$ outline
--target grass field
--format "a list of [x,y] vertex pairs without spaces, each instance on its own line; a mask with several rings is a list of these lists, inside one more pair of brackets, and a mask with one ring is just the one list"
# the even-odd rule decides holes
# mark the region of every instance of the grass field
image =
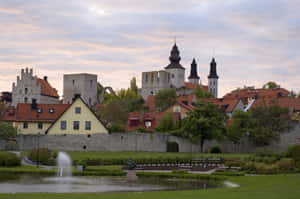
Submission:
[[168,157],[173,158],[179,157],[177,158],[183,158],[188,157],[189,159],[192,155],[192,158],[206,158],[213,157],[234,158],[243,158],[248,157],[252,154],[235,154],[225,153],[221,154],[201,153],[174,153],[146,152],[94,152],[88,151],[90,152],[83,152],[78,151],[74,152],[69,152],[67,153],[71,156],[72,160],[80,160],[88,158],[93,159],[99,159],[97,158],[106,159],[118,159],[139,158],[144,158],[146,159],[164,157],[164,158]]
[[300,174],[294,174],[292,175],[257,176],[230,177],[230,181],[240,184],[242,186],[238,188],[223,188],[193,191],[173,191],[151,192],[141,192],[119,193],[98,193],[66,194],[49,194],[45,193],[41,194],[40,193],[34,194],[0,194],[0,199],[83,199],[124,199],[196,199],[200,198],[205,199],[300,199]]

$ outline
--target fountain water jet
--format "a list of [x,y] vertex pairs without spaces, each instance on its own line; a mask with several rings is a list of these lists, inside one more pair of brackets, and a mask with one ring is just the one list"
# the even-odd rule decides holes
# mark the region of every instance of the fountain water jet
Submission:
[[68,177],[72,176],[72,161],[68,154],[64,152],[59,152],[58,154],[57,161],[58,171],[58,175],[61,177]]

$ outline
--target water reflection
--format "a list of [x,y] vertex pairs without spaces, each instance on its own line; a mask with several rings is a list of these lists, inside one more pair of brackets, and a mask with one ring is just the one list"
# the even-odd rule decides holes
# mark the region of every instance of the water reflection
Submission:
[[8,177],[4,180],[4,176],[1,176],[0,187],[0,193],[32,192],[66,193],[81,192],[112,192],[135,191],[144,191],[167,190],[202,189],[218,187],[215,183],[211,182],[194,180],[188,180],[184,179],[180,180],[169,179],[149,178],[139,178],[136,182],[132,182],[128,183],[124,177],[95,177],[91,176],[77,177],[48,177],[37,175],[12,175],[15,177]]

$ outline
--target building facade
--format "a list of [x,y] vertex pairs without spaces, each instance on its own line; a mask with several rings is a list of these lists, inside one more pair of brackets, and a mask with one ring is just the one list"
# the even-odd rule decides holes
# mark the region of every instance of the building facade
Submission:
[[97,75],[91,74],[82,73],[80,74],[65,74],[63,78],[63,103],[72,103],[72,101],[75,95],[79,94],[84,101],[89,107],[94,106],[97,102]]
[[[175,43],[172,48],[169,59],[170,63],[163,69],[165,70],[146,72],[142,72],[142,88],[140,89],[140,93],[145,100],[151,95],[156,95],[158,91],[171,88],[175,88],[177,95],[185,95],[192,94],[194,90],[192,87],[195,88],[199,85],[202,87],[206,88],[206,86],[201,84],[200,78],[197,72],[197,64],[195,59],[192,60],[190,74],[188,78],[189,82],[185,82],[185,69],[180,63],[181,58],[180,56],[180,52],[176,43]],[[208,86],[208,91],[212,93],[216,98],[218,93],[218,77],[216,73],[216,64],[213,57],[213,61],[211,64],[210,72],[208,80],[209,85]],[[188,83],[189,87],[186,86]],[[193,86],[190,85],[193,84]]]
[[12,90],[12,106],[16,107],[18,103],[31,103],[33,99],[35,99],[37,103],[48,104],[55,104],[59,103],[59,96],[56,90],[52,87],[48,81],[47,75],[46,77],[45,75],[43,79],[38,78],[37,76],[33,76],[33,69],[28,70],[28,68],[21,70],[21,79],[19,75],[18,77],[17,75],[17,82],[13,83]]

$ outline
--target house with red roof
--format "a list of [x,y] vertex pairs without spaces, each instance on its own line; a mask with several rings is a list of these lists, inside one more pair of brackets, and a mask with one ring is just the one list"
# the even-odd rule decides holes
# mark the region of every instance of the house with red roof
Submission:
[[17,82],[13,83],[12,90],[12,106],[16,107],[19,103],[31,103],[34,98],[38,104],[58,104],[59,102],[59,96],[56,89],[52,87],[48,80],[47,76],[44,76],[43,79],[36,77],[38,76],[33,76],[33,69],[28,70],[28,68],[21,70],[21,77],[17,75]]

